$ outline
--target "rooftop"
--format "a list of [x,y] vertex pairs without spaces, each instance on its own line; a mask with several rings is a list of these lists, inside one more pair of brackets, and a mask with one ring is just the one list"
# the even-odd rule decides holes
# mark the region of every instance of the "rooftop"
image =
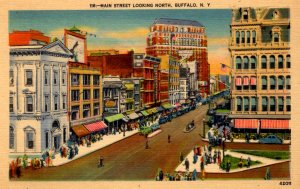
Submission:
[[178,19],[162,18],[156,18],[153,24],[163,24],[174,25],[178,25],[193,26],[204,27],[200,22],[191,20]]

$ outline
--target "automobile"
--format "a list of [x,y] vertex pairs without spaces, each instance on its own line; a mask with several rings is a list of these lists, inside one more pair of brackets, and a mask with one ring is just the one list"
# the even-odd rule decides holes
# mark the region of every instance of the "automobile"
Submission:
[[207,115],[214,115],[216,113],[214,109],[210,109],[207,111]]
[[283,142],[283,140],[277,136],[275,135],[268,135],[267,137],[259,139],[259,143],[264,144],[282,144]]

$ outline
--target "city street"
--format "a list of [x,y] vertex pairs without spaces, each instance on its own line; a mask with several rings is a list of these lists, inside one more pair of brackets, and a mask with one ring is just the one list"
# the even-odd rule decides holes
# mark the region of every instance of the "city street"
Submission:
[[[195,145],[202,145],[207,144],[201,140],[202,132],[202,121],[209,105],[200,106],[196,111],[192,111],[165,124],[161,125],[162,132],[153,137],[149,138],[149,149],[145,149],[145,144],[146,140],[144,136],[137,134],[106,147],[79,159],[70,162],[64,165],[56,167],[51,167],[35,170],[29,168],[22,173],[22,177],[16,180],[153,180],[159,167],[165,172],[173,173],[179,162],[179,156],[181,151],[185,157]],[[275,150],[289,150],[289,145],[269,145],[237,143],[227,143],[225,148],[240,149]],[[287,177],[289,174],[289,167],[287,162],[281,165],[272,165],[272,170],[284,165],[284,168],[277,177]],[[184,133],[183,130],[187,123],[194,119],[197,127],[189,133]],[[104,167],[98,168],[97,166],[100,155],[104,157]],[[224,178],[238,178],[241,174],[237,173],[232,174],[224,174]],[[256,178],[261,178],[261,175],[265,172],[265,168],[259,168],[258,171],[262,174],[254,174]],[[222,178],[223,174],[209,174],[208,178]],[[168,143],[168,135],[171,135],[171,143]],[[249,171],[245,171],[244,174]]]

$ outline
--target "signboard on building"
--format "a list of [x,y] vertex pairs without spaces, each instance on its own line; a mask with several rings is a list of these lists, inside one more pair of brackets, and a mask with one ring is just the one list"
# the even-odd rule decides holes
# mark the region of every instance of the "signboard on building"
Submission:
[[104,112],[114,113],[118,113],[118,100],[112,99],[106,99],[108,100],[104,100]]
[[67,30],[65,30],[65,44],[68,49],[73,53],[73,56],[72,61],[76,62],[85,63],[86,61],[86,40],[84,35]]

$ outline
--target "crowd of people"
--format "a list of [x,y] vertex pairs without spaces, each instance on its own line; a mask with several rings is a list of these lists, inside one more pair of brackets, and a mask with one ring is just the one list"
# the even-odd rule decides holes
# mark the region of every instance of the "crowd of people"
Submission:
[[176,172],[172,174],[167,172],[168,173],[165,173],[161,170],[158,172],[155,180],[158,181],[193,181],[197,180],[197,172],[195,168],[192,172],[187,171],[185,172]]

